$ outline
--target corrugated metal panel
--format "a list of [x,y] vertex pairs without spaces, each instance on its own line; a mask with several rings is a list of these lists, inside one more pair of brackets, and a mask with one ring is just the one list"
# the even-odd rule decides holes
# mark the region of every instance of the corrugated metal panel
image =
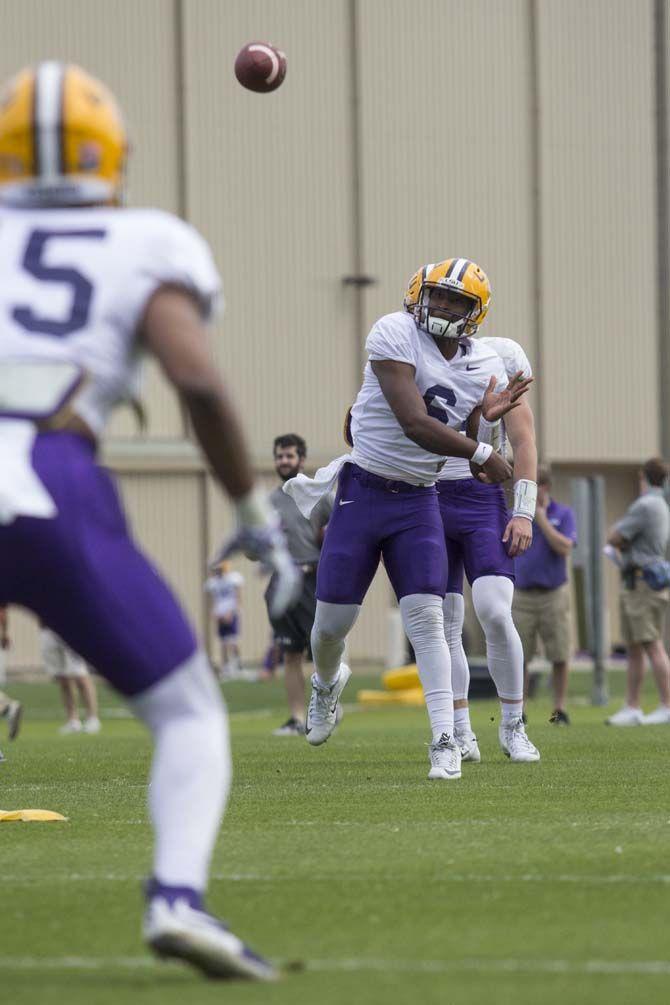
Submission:
[[[137,205],[153,205],[173,211],[178,211],[176,60],[173,4],[162,0],[117,0],[112,6],[104,0],[10,0],[2,5],[2,32],[0,36],[0,60],[4,75],[10,75],[23,66],[47,58],[76,62],[105,82],[115,93],[125,113],[132,144],[129,177],[131,203]],[[173,396],[155,370],[150,371],[146,386],[150,436],[182,436],[180,413]],[[134,419],[120,412],[111,429],[112,436],[136,436]]]
[[654,218],[655,210],[653,35],[651,0],[589,0],[543,0],[537,4],[541,116],[541,151],[543,335],[542,362],[546,377],[542,404],[551,459],[630,461],[658,450],[658,421]]
[[398,309],[409,277],[422,265],[456,255],[472,257],[489,273],[494,293],[491,310],[482,334],[516,338],[533,355],[531,174],[529,64],[527,4],[524,0],[508,0],[502,5],[483,0],[462,4],[433,0],[364,0],[359,4],[362,164],[365,269],[380,281],[366,296],[366,313],[369,326],[379,315]]
[[204,531],[203,476],[196,474],[124,474],[118,480],[134,536],[143,550],[159,569],[173,589],[188,613],[198,633],[201,634],[205,621],[202,572]]
[[[211,241],[222,269],[227,305],[216,354],[237,393],[255,453],[264,458],[275,434],[295,429],[317,445],[320,458],[341,451],[341,418],[356,389],[353,298],[340,279],[351,270],[352,250],[349,147],[351,123],[346,0],[228,0],[187,0],[184,7],[189,216]],[[260,95],[242,89],[232,71],[236,52],[245,42],[260,38],[273,41],[288,53],[287,81],[274,94]]]

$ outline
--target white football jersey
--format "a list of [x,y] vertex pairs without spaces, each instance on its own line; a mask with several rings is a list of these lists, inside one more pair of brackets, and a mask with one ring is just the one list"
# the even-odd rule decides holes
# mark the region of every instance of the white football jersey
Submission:
[[[524,379],[532,376],[532,368],[524,350],[517,342],[511,339],[499,337],[484,337],[477,340],[478,344],[485,344],[499,355],[504,365],[507,377],[510,381],[519,371],[523,372]],[[473,477],[468,461],[461,458],[449,457],[446,462],[439,476],[440,480],[457,480]]]
[[120,401],[137,395],[142,351],[138,329],[150,296],[163,284],[176,284],[194,292],[206,317],[212,314],[220,299],[220,279],[207,244],[192,227],[168,213],[152,209],[121,209],[105,207],[85,209],[13,209],[0,207],[0,361],[21,358],[68,360],[87,370],[90,379],[74,400],[74,409],[97,435],[102,431],[110,412]]
[[216,617],[223,617],[238,610],[238,590],[243,584],[244,578],[236,569],[218,576],[213,576],[207,579],[205,586],[206,592],[211,596],[213,604],[213,612]]
[[479,340],[469,340],[461,345],[451,362],[445,359],[432,337],[418,328],[411,315],[405,312],[396,312],[378,319],[365,342],[369,360],[365,368],[363,384],[352,410],[353,461],[367,470],[387,478],[422,485],[433,485],[445,461],[444,457],[426,451],[406,437],[384,395],[370,364],[373,360],[394,360],[409,364],[415,368],[415,381],[431,416],[457,430],[481,401],[492,375],[496,376],[500,388],[508,385],[507,377],[500,355]]

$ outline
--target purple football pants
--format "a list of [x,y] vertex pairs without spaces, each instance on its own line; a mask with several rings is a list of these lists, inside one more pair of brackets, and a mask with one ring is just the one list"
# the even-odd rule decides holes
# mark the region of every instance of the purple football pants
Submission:
[[337,604],[361,604],[374,576],[381,557],[398,600],[411,594],[433,594],[444,597],[447,579],[447,560],[444,534],[435,487],[423,488],[384,479],[368,472],[354,464],[346,464],[341,471],[335,504],[327,529],[318,568],[316,597],[321,601]]
[[439,506],[444,529],[448,561],[448,574],[447,593],[462,593],[464,572],[470,585],[478,578],[484,576],[505,576],[514,581],[514,563],[507,553],[502,537],[509,518],[509,514],[502,486],[483,484],[473,477],[451,481],[447,480],[438,483]]
[[30,610],[124,695],[133,696],[155,684],[190,657],[197,648],[196,638],[181,608],[161,576],[139,550],[131,538],[113,480],[109,473],[95,463],[94,448],[86,439],[68,432],[38,434],[33,449],[33,467],[57,505],[58,513],[54,519],[18,518],[12,524],[0,527],[0,604],[17,604]]

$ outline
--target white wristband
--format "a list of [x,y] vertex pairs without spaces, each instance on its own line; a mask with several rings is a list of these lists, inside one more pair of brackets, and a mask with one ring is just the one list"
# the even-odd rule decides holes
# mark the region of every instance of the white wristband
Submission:
[[495,422],[490,422],[481,415],[479,417],[479,427],[477,430],[477,438],[480,443],[490,443],[494,450],[499,451],[502,438],[502,423],[500,419],[496,419]]
[[514,494],[513,517],[521,516],[533,521],[535,514],[537,495],[537,484],[533,481],[525,479],[519,479],[514,486]]
[[493,452],[493,447],[489,444],[480,442],[470,459],[471,462],[477,465],[482,466],[489,458]]

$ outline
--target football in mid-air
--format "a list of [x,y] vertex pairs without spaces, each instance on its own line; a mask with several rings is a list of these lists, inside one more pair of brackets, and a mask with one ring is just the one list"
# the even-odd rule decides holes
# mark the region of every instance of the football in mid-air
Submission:
[[234,69],[237,80],[247,89],[257,92],[269,92],[278,88],[283,81],[286,73],[286,55],[271,43],[254,41],[247,44],[239,51],[235,60]]

